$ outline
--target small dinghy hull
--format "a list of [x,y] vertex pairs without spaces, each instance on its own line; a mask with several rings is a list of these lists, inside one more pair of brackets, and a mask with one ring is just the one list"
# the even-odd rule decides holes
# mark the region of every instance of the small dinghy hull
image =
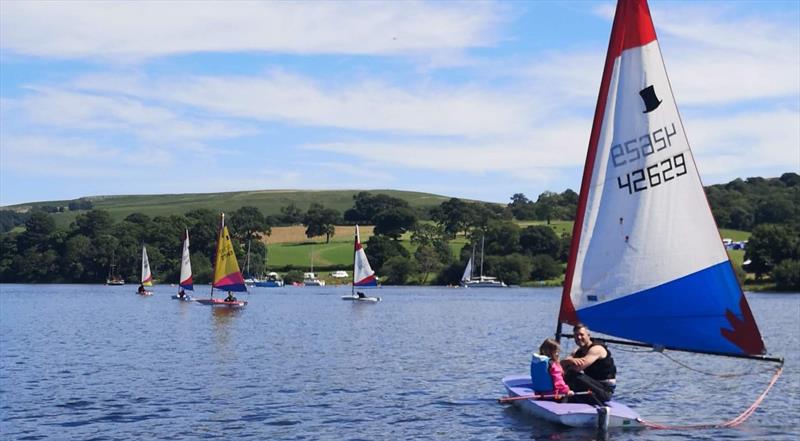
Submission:
[[177,295],[174,295],[170,297],[172,298],[170,299],[183,301],[188,302],[190,302],[194,300],[191,296],[187,295],[182,298],[181,297]]
[[213,298],[211,299],[200,299],[194,300],[198,303],[209,306],[235,307],[242,307],[246,305],[247,301],[242,300],[238,300],[231,302],[224,301],[224,299],[217,299]]
[[[578,403],[560,403],[549,400],[540,400],[529,399],[512,401],[513,404],[525,412],[535,417],[554,423],[572,427],[581,427],[596,428],[598,423],[598,406]],[[639,414],[623,404],[611,400],[607,404],[609,415],[609,427],[642,427]],[[510,397],[523,396],[534,394],[530,376],[522,375],[505,376],[502,381]]]
[[361,302],[373,302],[373,303],[381,301],[381,297],[360,297],[356,295],[350,295],[346,296],[342,296],[341,299],[343,300],[347,300]]

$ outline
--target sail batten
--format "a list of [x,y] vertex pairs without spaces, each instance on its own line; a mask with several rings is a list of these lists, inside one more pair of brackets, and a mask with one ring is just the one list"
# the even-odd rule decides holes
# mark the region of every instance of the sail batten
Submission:
[[598,332],[651,345],[711,353],[760,355],[766,352],[759,331],[723,246],[706,198],[683,125],[675,103],[648,8],[645,0],[621,0],[617,7],[585,165],[558,323],[583,323]]

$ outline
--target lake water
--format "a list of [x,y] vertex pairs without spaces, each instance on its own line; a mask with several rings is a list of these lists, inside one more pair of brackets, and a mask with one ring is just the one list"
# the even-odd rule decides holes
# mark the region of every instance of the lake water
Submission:
[[[45,285],[0,285],[0,438],[7,440],[61,439],[127,440],[230,439],[353,440],[418,439],[591,440],[594,432],[554,426],[526,417],[514,408],[497,404],[496,399],[504,394],[501,376],[527,372],[530,354],[554,330],[561,289],[464,290],[443,288],[385,287],[373,292],[384,300],[376,305],[341,301],[348,288],[255,288],[245,309],[235,311],[170,300],[176,288],[156,285],[154,297],[135,296],[135,286]],[[611,347],[619,369],[617,400],[628,404],[648,420],[671,425],[729,421],[747,408],[767,385],[775,364],[671,352],[671,358],[705,372],[748,374],[737,378],[714,377],[688,370],[661,354]],[[733,429],[611,431],[611,440],[730,439],[798,440],[800,433],[797,410],[800,406],[800,294],[758,294],[747,295],[770,352],[786,357],[785,372],[757,412],[743,425]],[[201,298],[207,296],[209,287],[198,287]]]

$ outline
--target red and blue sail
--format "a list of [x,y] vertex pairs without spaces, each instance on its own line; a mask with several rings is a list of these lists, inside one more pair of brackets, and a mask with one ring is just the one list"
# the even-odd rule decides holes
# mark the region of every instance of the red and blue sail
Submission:
[[741,355],[762,355],[765,349],[759,330],[723,245],[714,219],[710,210],[666,72],[649,9],[645,0],[620,0],[617,6],[587,154],[558,323],[584,323],[593,331],[658,346],[693,351]]
[[374,272],[371,268],[364,250],[360,242],[359,231],[358,225],[355,225],[355,232],[354,257],[354,277],[353,286],[364,287],[377,286],[377,279]]

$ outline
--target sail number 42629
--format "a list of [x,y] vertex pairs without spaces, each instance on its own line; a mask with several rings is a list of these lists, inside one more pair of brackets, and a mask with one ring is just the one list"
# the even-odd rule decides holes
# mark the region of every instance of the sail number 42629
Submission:
[[619,188],[623,189],[627,188],[629,193],[638,192],[660,185],[687,173],[685,158],[683,152],[642,169],[638,169],[617,178]]

